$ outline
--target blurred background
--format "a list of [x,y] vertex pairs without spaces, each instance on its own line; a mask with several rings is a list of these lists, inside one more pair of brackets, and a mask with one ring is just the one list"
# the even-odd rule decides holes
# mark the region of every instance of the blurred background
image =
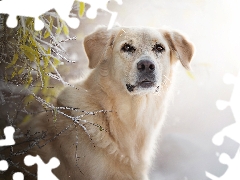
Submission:
[[[194,57],[191,64],[193,77],[188,75],[186,71],[179,64],[174,90],[174,97],[170,104],[164,128],[159,140],[157,155],[150,176],[150,180],[210,180],[205,174],[205,170],[218,177],[223,176],[228,169],[228,166],[219,162],[219,155],[224,152],[233,158],[237,152],[240,144],[226,136],[222,145],[216,146],[212,141],[213,136],[227,126],[236,123],[230,106],[221,111],[217,109],[216,102],[218,99],[229,101],[231,96],[234,85],[228,85],[223,82],[223,77],[227,72],[237,76],[240,66],[239,49],[240,51],[240,1],[234,0],[152,0],[145,1],[135,0],[123,0],[123,4],[119,5],[113,1],[109,2],[108,7],[110,10],[118,12],[116,22],[122,26],[138,26],[161,27],[166,26],[172,29],[178,30],[186,35],[193,43],[196,49]],[[84,28],[84,33],[90,33],[98,23],[108,25],[109,17],[105,12],[99,11],[98,17],[93,20],[82,20],[80,28]]]

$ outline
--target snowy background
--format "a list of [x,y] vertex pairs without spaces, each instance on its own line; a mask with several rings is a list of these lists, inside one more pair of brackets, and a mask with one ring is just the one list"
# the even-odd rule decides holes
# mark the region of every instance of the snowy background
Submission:
[[185,33],[195,45],[196,52],[191,65],[193,70],[194,79],[190,78],[183,68],[179,67],[174,94],[174,99],[170,104],[165,126],[159,141],[158,151],[151,174],[151,180],[209,180],[205,174],[205,170],[218,177],[222,176],[228,170],[228,166],[220,163],[219,159],[220,153],[226,152],[232,159],[237,152],[240,144],[228,137],[224,137],[224,143],[220,146],[216,146],[212,141],[213,136],[227,126],[236,122],[230,107],[227,107],[224,111],[219,111],[216,106],[216,101],[220,99],[229,101],[234,85],[226,85],[223,81],[223,77],[225,73],[231,73],[236,76],[240,68],[240,60],[239,56],[240,44],[240,2],[236,0],[152,0],[145,1],[133,0],[123,0],[123,4],[120,6],[115,3],[109,5],[109,9],[117,10],[118,14],[117,21],[121,26],[145,26],[158,27],[167,26]]

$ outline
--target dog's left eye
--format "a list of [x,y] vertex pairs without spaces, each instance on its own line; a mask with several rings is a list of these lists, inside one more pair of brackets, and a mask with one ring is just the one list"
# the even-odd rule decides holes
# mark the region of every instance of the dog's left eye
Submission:
[[129,44],[125,43],[122,47],[121,50],[125,52],[131,52],[131,53],[135,52],[136,49],[132,46]]
[[161,44],[156,44],[154,45],[152,50],[158,53],[162,53],[165,49],[164,48]]

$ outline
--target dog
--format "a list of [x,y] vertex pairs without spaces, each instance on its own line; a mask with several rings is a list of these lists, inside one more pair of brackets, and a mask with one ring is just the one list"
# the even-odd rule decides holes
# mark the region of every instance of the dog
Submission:
[[164,121],[172,78],[175,67],[178,61],[187,69],[190,69],[190,62],[193,56],[194,50],[192,43],[187,40],[185,36],[176,31],[162,29],[139,27],[115,27],[109,30],[104,27],[100,27],[85,38],[83,42],[86,54],[89,60],[89,67],[92,69],[90,75],[86,79],[75,84],[74,87],[66,87],[59,95],[56,102],[56,107],[69,107],[62,110],[58,108],[58,112],[54,115],[50,112],[43,113],[28,123],[25,127],[31,127],[31,132],[39,132],[46,130],[47,135],[52,138],[47,145],[40,149],[34,148],[32,151],[40,156],[47,163],[51,157],[57,157],[61,163],[59,167],[53,170],[54,174],[60,179],[99,180],[148,180],[148,174],[154,154],[157,138]]

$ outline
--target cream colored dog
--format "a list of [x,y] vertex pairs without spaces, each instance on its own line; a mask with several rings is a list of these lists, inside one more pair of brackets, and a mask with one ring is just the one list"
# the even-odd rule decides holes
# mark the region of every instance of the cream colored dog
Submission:
[[62,131],[58,137],[50,140],[48,144],[41,149],[35,149],[35,152],[41,156],[47,162],[51,157],[56,156],[62,164],[52,172],[60,179],[85,180],[147,180],[156,141],[157,135],[163,123],[167,102],[167,96],[171,82],[174,64],[179,60],[185,68],[189,68],[189,63],[193,54],[193,45],[185,39],[185,37],[177,32],[150,28],[122,27],[116,27],[110,30],[101,27],[84,39],[84,45],[86,53],[89,59],[89,67],[93,69],[87,80],[75,84],[76,88],[68,87],[59,95],[56,106],[61,107],[72,107],[77,109],[67,110],[59,110],[57,120],[53,124],[53,117],[51,113],[45,113],[27,125],[31,128],[31,132],[46,130],[49,137],[53,136]]

